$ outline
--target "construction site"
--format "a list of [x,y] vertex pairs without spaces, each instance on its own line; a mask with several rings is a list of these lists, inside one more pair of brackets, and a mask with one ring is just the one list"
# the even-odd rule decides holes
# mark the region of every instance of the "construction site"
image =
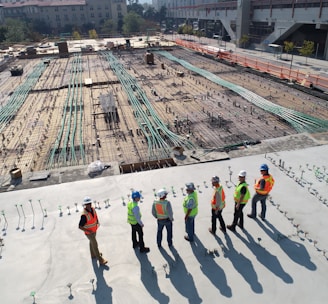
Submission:
[[[183,163],[186,154],[189,161],[200,162],[198,155],[214,153],[212,159],[228,158],[231,151],[258,144],[262,141],[300,133],[320,134],[328,130],[328,104],[326,100],[295,88],[292,84],[284,83],[251,72],[248,68],[214,59],[199,52],[174,44],[163,47],[148,44],[148,47],[105,50],[68,53],[64,56],[52,55],[29,59],[16,58],[9,68],[0,73],[0,151],[0,175],[6,175],[18,169],[18,176],[27,172],[46,171],[66,167],[85,166],[98,160],[109,166],[117,166],[120,174],[173,166]],[[13,75],[13,67],[19,67],[19,75]]]

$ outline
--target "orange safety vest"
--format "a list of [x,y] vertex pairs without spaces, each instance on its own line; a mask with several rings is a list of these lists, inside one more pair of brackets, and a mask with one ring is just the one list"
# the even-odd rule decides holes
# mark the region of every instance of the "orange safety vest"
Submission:
[[97,214],[94,208],[92,208],[94,216],[92,216],[92,213],[85,210],[83,211],[83,215],[85,215],[87,220],[86,225],[85,223],[84,228],[88,229],[88,231],[85,231],[85,234],[97,233],[96,232],[98,228],[98,219]]
[[155,201],[155,207],[157,219],[165,219],[169,217],[167,209],[167,201],[165,200],[161,201]]
[[216,193],[218,192],[220,194],[221,198],[221,202],[220,209],[223,209],[225,206],[225,193],[222,186],[221,185],[217,187],[216,187],[213,194],[211,202],[212,209],[216,210]]
[[[254,186],[255,191],[259,194],[262,195],[266,195],[272,190],[274,183],[275,182],[273,177],[269,174],[265,175],[264,175],[259,179],[257,180]],[[265,184],[264,189],[260,189],[260,184],[262,179],[263,179],[265,180]]]

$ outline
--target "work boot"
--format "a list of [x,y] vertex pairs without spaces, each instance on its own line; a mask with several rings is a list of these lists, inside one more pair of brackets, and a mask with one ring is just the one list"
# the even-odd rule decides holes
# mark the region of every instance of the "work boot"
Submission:
[[109,262],[107,260],[102,258],[99,262],[100,265],[105,265]]
[[143,247],[145,248],[140,248],[140,252],[143,253],[147,253],[151,250],[147,247]]
[[234,225],[227,225],[227,228],[232,231],[235,232],[236,232],[235,227]]

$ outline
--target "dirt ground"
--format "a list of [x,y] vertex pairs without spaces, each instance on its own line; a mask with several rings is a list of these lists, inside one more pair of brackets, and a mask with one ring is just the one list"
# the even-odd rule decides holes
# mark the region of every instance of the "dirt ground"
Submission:
[[[112,69],[100,54],[91,53],[63,58],[54,58],[47,63],[44,71],[26,96],[19,95],[23,101],[15,115],[10,118],[9,123],[0,123],[1,130],[0,145],[1,150],[0,175],[8,174],[11,169],[17,167],[23,172],[40,171],[55,168],[88,164],[98,159],[105,163],[114,161],[120,164],[129,164],[150,161],[146,136],[141,132],[128,96]],[[189,140],[195,148],[224,150],[244,142],[256,142],[296,134],[295,130],[283,120],[255,106],[229,90],[210,81],[155,53],[154,64],[150,65],[145,63],[145,50],[135,50],[115,55],[129,74],[136,79],[148,98],[155,112],[171,131]],[[328,107],[326,101],[297,90],[292,87],[249,73],[243,69],[229,66],[180,48],[171,48],[172,55],[181,58],[226,80],[244,87],[276,104],[328,121]],[[17,101],[12,98],[42,59],[18,60],[14,63],[24,66],[23,76],[12,77],[8,69],[0,74],[0,111]],[[100,96],[113,93],[117,115],[116,119],[107,116],[100,103]],[[72,139],[73,127],[80,140]],[[158,159],[164,157],[159,152]],[[72,106],[71,99],[77,102]],[[77,74],[80,79],[73,79]]]

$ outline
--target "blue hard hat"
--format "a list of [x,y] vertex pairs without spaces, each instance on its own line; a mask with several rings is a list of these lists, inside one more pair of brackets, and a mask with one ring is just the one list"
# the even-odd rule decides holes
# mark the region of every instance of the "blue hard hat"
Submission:
[[141,198],[141,196],[140,192],[136,191],[133,191],[132,194],[132,198],[133,200],[137,198]]
[[261,172],[262,170],[267,171],[269,170],[268,166],[266,164],[262,164],[260,167]]

